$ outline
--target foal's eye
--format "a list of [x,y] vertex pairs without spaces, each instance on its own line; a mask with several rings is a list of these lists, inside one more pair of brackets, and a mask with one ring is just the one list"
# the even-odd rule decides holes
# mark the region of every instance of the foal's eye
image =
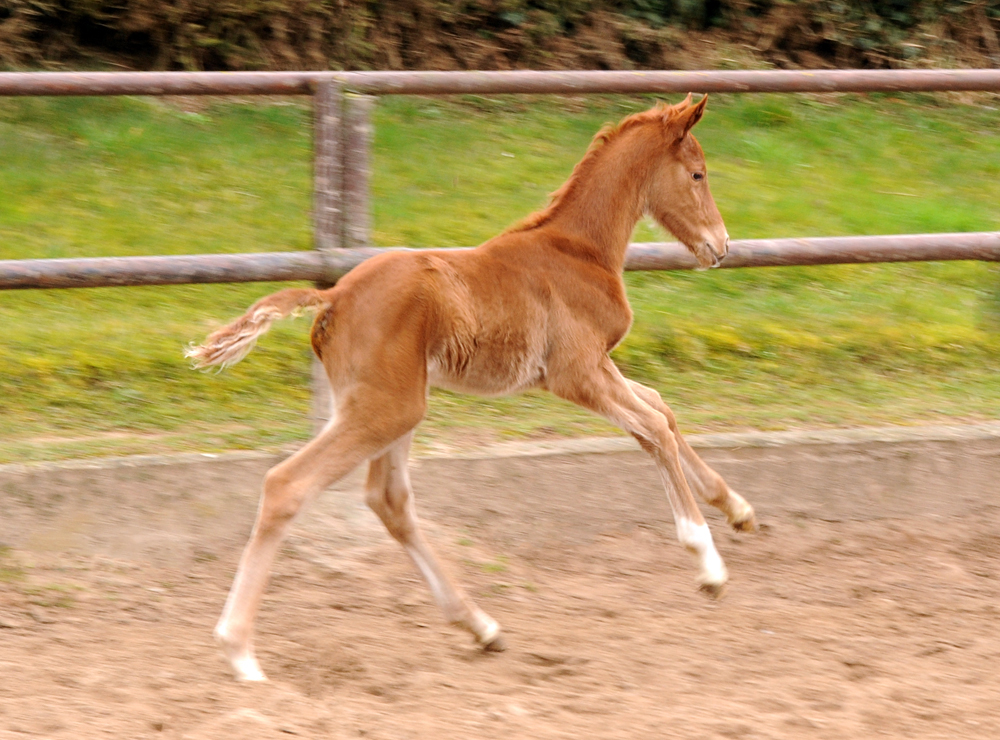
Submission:
[[691,174],[693,175],[692,176],[695,181],[699,181],[703,180],[705,176],[704,173],[699,172],[695,172]]

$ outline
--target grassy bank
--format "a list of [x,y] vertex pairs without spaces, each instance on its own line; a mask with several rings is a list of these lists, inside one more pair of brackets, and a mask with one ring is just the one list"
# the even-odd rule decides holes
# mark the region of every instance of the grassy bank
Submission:
[[[995,372],[1000,354],[1000,274],[979,263],[742,270],[692,274],[633,274],[627,277],[637,322],[615,357],[628,373],[661,389],[687,430],[865,425],[1000,417],[1000,383]],[[309,248],[310,164],[309,111],[297,103],[267,104],[203,103],[195,110],[147,99],[0,99],[0,258],[265,251]],[[308,321],[280,324],[247,361],[219,376],[190,372],[180,349],[277,285],[0,292],[0,462],[74,455],[277,446],[307,436]],[[716,96],[697,132],[709,158],[713,190],[733,238],[1000,229],[1000,144],[996,109],[945,104],[930,98],[853,97],[827,100],[771,96]],[[646,106],[646,99],[595,99],[563,101],[384,99],[376,120],[374,241],[379,245],[446,246],[477,244],[539,205],[568,173],[600,124]],[[541,394],[486,401],[436,393],[420,445],[449,446],[509,438],[611,432],[602,422]],[[636,239],[664,238],[661,232],[643,223]]]

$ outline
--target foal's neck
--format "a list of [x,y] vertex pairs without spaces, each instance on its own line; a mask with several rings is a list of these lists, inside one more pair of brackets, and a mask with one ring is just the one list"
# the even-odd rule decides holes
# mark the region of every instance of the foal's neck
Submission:
[[585,252],[587,257],[613,271],[621,272],[628,244],[636,224],[642,215],[654,163],[653,152],[654,146],[647,131],[636,129],[610,140],[594,153],[593,158],[572,176],[577,179],[562,196],[557,208],[545,225],[553,231],[571,238],[575,252]]

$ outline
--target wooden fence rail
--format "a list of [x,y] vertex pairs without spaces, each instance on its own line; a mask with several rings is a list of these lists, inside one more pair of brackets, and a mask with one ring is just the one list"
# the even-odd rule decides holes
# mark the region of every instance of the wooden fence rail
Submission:
[[[330,285],[367,258],[395,248],[358,247],[286,252],[140,257],[126,257],[0,261],[0,289],[21,289],[84,288],[122,286],[288,281],[304,280]],[[722,261],[720,268],[964,260],[1000,261],[1000,232],[971,232],[952,234],[932,234],[737,240],[731,242],[729,255]],[[626,254],[626,271],[698,269],[691,253],[679,243],[633,243]]]
[[444,72],[422,71],[379,72],[135,72],[124,73],[66,72],[0,73],[0,95],[312,95],[322,82],[333,82],[352,92],[374,95],[516,94],[586,94],[599,93],[774,92],[795,93],[868,92],[1000,91],[1000,69],[960,69],[956,70],[826,70],[766,71],[556,71]]

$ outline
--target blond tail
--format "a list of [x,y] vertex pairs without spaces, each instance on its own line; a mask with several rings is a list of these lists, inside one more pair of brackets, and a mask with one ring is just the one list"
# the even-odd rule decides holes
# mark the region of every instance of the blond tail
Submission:
[[314,289],[285,289],[259,300],[244,315],[209,335],[202,345],[190,345],[185,351],[185,356],[192,359],[196,370],[219,365],[220,370],[235,364],[244,358],[254,347],[258,337],[268,331],[272,322],[290,315],[298,315],[307,310],[318,310],[330,304],[328,293]]

